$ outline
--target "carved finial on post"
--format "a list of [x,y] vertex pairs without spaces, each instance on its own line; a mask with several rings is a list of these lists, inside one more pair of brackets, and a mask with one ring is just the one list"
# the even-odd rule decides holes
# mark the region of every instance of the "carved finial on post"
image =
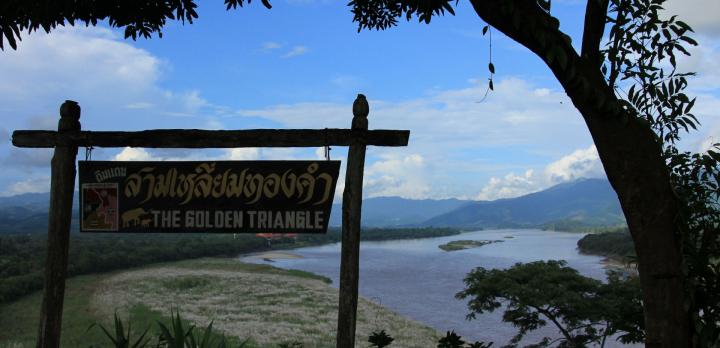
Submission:
[[369,105],[366,98],[363,94],[359,94],[353,104],[353,112],[352,129],[368,129],[368,122],[367,118],[369,113]]
[[60,107],[60,115],[61,117],[58,124],[58,131],[80,130],[80,125],[79,121],[80,117],[81,109],[78,103],[74,101],[70,100],[66,100]]
[[[67,272],[70,228],[72,216],[72,207],[76,172],[75,163],[78,149],[76,144],[56,145],[51,163],[51,187],[49,211],[47,253],[45,264],[45,270],[43,298],[37,345],[38,348],[60,348],[63,307],[64,303],[65,283]],[[58,125],[58,133],[80,131],[80,107],[77,102],[67,100],[60,107],[60,119]]]
[[[345,186],[343,195],[342,222],[341,266],[339,288],[339,305],[337,339],[337,348],[355,347],[359,277],[360,239],[362,192],[366,146],[365,140],[359,140],[355,139],[349,148],[347,160]],[[369,107],[366,97],[359,93],[353,105],[353,111],[352,130],[360,132],[368,130],[368,121]]]

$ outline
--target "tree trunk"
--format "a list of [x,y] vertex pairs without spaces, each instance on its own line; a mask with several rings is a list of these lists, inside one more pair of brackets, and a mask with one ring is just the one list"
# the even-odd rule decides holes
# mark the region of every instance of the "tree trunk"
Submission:
[[628,224],[637,251],[645,321],[646,347],[680,348],[692,346],[690,315],[684,307],[682,241],[677,227],[680,202],[673,191],[667,166],[662,156],[661,142],[645,121],[629,115],[621,109],[613,90],[609,87],[601,73],[596,59],[579,56],[566,36],[558,30],[559,23],[540,9],[534,1],[520,0],[471,0],[473,7],[482,19],[539,56],[550,68],[584,119],[596,146],[607,176],[617,194]]
[[691,347],[689,314],[684,308],[684,293],[683,289],[681,239],[677,230],[679,202],[672,190],[668,170],[661,156],[661,149],[654,134],[644,122],[633,119],[625,124],[616,119],[604,118],[591,108],[579,109],[583,115],[592,135],[610,182],[617,193],[633,239],[637,254],[645,317],[646,347]]

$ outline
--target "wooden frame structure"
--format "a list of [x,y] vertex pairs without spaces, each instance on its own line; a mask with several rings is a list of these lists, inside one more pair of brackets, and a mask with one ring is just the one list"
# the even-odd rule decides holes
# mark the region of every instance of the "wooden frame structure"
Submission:
[[227,131],[195,130],[151,130],[135,132],[103,132],[81,131],[80,118],[80,106],[74,101],[65,101],[60,108],[58,131],[19,130],[12,133],[13,146],[31,148],[55,148],[51,166],[51,187],[48,232],[48,248],[45,268],[44,291],[38,336],[37,347],[56,348],[60,346],[62,314],[67,271],[69,239],[76,170],[76,158],[79,147],[127,147],[176,148],[296,147],[349,146],[342,210],[342,237],[337,336],[337,348],[354,348],[358,295],[359,271],[359,254],[362,190],[366,146],[407,146],[410,132],[406,130],[368,130],[369,105],[364,95],[359,94],[353,104],[352,129],[238,130]]

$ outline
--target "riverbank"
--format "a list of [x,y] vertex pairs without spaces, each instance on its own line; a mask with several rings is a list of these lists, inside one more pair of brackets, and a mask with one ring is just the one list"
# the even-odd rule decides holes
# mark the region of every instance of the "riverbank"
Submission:
[[[235,342],[250,339],[250,348],[275,348],[281,343],[295,341],[303,343],[305,348],[318,347],[334,347],[338,297],[337,289],[330,287],[328,278],[301,271],[280,269],[266,265],[240,263],[235,259],[206,258],[168,263],[98,275],[78,277],[68,280],[63,321],[63,346],[108,346],[99,329],[86,330],[95,321],[112,328],[111,320],[115,311],[125,322],[129,317],[137,334],[158,320],[167,320],[171,309],[175,308],[192,324],[203,328],[213,320],[213,328]],[[370,301],[361,298],[358,308],[357,347],[367,347],[367,338],[373,330],[384,329],[395,337],[394,347],[422,347],[433,346],[438,334],[435,330],[405,318]],[[42,294],[36,293],[18,301],[0,306],[0,347],[17,348],[34,346]],[[292,257],[283,252],[268,256],[281,257]]]
[[[340,241],[341,235],[339,229],[330,229],[327,234],[307,234],[288,237],[265,239],[249,234],[232,235],[228,234],[70,234],[68,272],[69,277],[107,272],[144,266],[152,264],[204,257],[229,257],[250,252],[291,249],[301,247],[335,243]],[[7,303],[42,289],[44,273],[44,259],[46,255],[47,235],[40,233],[16,234],[5,235],[0,234],[0,303]],[[385,240],[427,238],[457,234],[459,230],[442,228],[381,229],[375,228],[361,230],[361,240]]]
[[[260,259],[274,261],[274,260],[291,259],[295,259],[302,258],[302,256],[288,251],[283,251],[269,250],[271,251],[266,251],[241,255],[239,257]],[[291,248],[286,250],[292,250]]]
[[[468,341],[496,342],[493,346],[505,345],[518,331],[510,324],[502,321],[503,311],[487,312],[477,316],[476,320],[467,321],[466,316],[469,312],[466,301],[456,299],[454,295],[464,287],[464,279],[476,266],[488,269],[506,269],[519,262],[525,263],[540,260],[565,260],[582,275],[601,280],[606,279],[601,257],[578,254],[577,241],[584,236],[580,234],[532,230],[503,229],[467,232],[460,235],[423,239],[362,243],[360,257],[361,278],[359,285],[359,293],[401,314],[430,326],[441,332],[453,330]],[[275,260],[271,265],[282,268],[303,270],[331,278],[334,286],[338,286],[341,249],[340,243],[300,249],[291,251],[304,258]],[[504,242],[450,252],[442,251],[439,246],[455,240],[503,240]],[[523,344],[537,343],[542,337],[559,337],[557,330],[551,325],[530,333]],[[243,261],[265,263],[262,259],[249,260],[243,257]],[[619,347],[620,345],[608,343],[607,347]]]
[[634,276],[639,276],[637,267],[626,259],[622,258],[609,257],[605,257],[601,262],[606,270],[619,272],[623,274]]

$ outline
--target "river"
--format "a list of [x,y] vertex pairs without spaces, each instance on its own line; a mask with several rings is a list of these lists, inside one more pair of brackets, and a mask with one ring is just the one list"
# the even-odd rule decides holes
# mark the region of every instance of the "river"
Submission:
[[[518,262],[530,262],[540,260],[566,260],[569,266],[578,270],[581,274],[601,280],[605,280],[605,270],[600,257],[580,254],[577,250],[576,243],[584,234],[531,230],[518,230],[509,229],[468,232],[459,235],[434,238],[361,243],[359,292],[361,296],[372,300],[405,316],[421,322],[442,332],[453,330],[465,338],[484,341],[495,341],[495,346],[500,346],[508,341],[517,331],[514,327],[501,321],[502,310],[480,315],[474,320],[466,321],[467,309],[465,301],[455,299],[454,295],[463,288],[465,275],[476,267],[493,268],[507,268]],[[292,252],[303,257],[295,259],[279,259],[269,264],[282,268],[304,270],[331,278],[334,286],[338,287],[340,260],[340,243],[321,246],[296,249]],[[466,250],[447,252],[437,248],[441,244],[460,239],[504,241]],[[557,330],[549,326],[528,336],[528,343],[544,335],[558,337]],[[242,257],[245,262],[269,263],[265,260],[253,257]],[[618,347],[623,346],[609,341],[606,347]]]

